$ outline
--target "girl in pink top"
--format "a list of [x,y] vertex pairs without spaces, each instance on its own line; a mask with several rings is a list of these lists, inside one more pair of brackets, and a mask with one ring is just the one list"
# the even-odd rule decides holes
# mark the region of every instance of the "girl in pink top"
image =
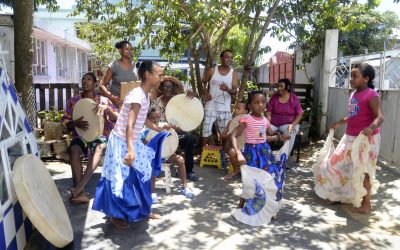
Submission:
[[130,91],[124,99],[121,111],[116,124],[109,138],[106,151],[104,158],[104,165],[101,178],[97,186],[93,205],[93,209],[99,211],[103,212],[110,217],[110,221],[119,229],[124,229],[128,226],[128,222],[133,222],[147,218],[155,218],[156,216],[150,213],[152,204],[151,193],[152,164],[161,163],[161,156],[155,147],[149,147],[143,144],[139,138],[139,136],[144,124],[151,129],[162,132],[162,128],[158,128],[156,125],[146,118],[150,102],[149,97],[149,93],[151,89],[159,85],[162,79],[162,69],[157,63],[150,61],[143,61],[139,68],[139,74],[142,81],[141,86]]
[[[276,216],[279,209],[278,203],[282,198],[282,189],[284,178],[284,174],[286,167],[286,158],[276,160],[266,140],[286,140],[291,137],[287,135],[280,135],[268,136],[266,131],[270,130],[270,122],[263,116],[266,106],[266,98],[264,93],[260,91],[254,91],[249,93],[248,100],[248,105],[251,113],[240,119],[239,126],[233,131],[231,140],[234,149],[237,155],[237,160],[240,165],[247,165],[253,168],[257,168],[265,171],[271,176],[274,182],[272,183],[273,187],[263,186],[264,179],[257,180],[257,177],[249,183],[245,182],[245,177],[242,172],[243,184],[243,189],[248,185],[256,185],[254,198],[249,199],[241,198],[237,209],[233,212],[233,216],[238,220],[249,225],[260,225],[269,222],[272,217]],[[236,137],[240,136],[244,132],[245,140],[245,144],[243,152],[238,148]],[[275,190],[277,196],[272,197],[266,194],[271,188]]]
[[[365,214],[371,212],[371,194],[377,191],[379,184],[375,177],[376,165],[380,143],[380,131],[379,127],[383,121],[383,115],[380,98],[372,83],[375,76],[375,69],[368,64],[364,63],[354,66],[351,72],[351,85],[355,90],[350,96],[348,108],[348,116],[332,124],[332,130],[341,125],[347,124],[346,133],[336,148],[335,152],[322,164],[314,170],[316,193],[322,198],[326,199],[328,203],[337,202],[352,203],[354,207],[353,212]],[[352,147],[354,140],[367,135],[369,144],[365,147]],[[361,169],[359,165],[360,160],[364,155],[367,159]],[[352,151],[359,152],[353,155]]]

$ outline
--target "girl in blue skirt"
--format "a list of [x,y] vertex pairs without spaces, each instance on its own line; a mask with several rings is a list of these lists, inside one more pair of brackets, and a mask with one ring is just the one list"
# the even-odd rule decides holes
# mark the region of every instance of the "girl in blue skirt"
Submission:
[[155,217],[151,212],[152,199],[151,198],[151,186],[152,166],[155,167],[161,163],[160,150],[161,144],[167,133],[161,133],[146,146],[140,141],[140,134],[144,124],[148,127],[158,131],[163,130],[147,119],[146,118],[150,103],[149,94],[151,89],[159,85],[162,79],[163,70],[157,63],[150,61],[145,61],[141,63],[138,71],[142,81],[141,86],[130,91],[125,98],[116,124],[112,131],[108,141],[106,152],[104,158],[104,165],[101,178],[97,186],[94,200],[93,209],[104,213],[110,217],[110,221],[119,229],[123,229],[127,228],[129,222],[133,222],[150,217],[151,218]]
[[[259,226],[269,222],[277,213],[280,207],[280,201],[282,197],[282,188],[286,166],[286,155],[282,155],[281,159],[276,160],[269,145],[266,140],[274,141],[291,139],[289,135],[280,135],[268,136],[266,131],[270,131],[270,123],[263,115],[266,108],[266,95],[261,91],[254,91],[249,93],[247,103],[251,113],[240,119],[239,125],[232,134],[232,144],[237,155],[237,159],[240,165],[248,165],[241,167],[241,171],[243,184],[243,192],[237,209],[233,211],[232,215],[238,220],[244,223],[254,226]],[[242,153],[238,147],[236,137],[241,135],[244,132],[245,140],[245,146]]]

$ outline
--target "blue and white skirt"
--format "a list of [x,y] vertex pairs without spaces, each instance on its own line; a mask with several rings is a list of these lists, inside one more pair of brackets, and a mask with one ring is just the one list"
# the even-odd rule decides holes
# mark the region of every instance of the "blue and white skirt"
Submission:
[[127,145],[125,139],[119,137],[111,133],[104,158],[104,163],[102,175],[97,186],[93,205],[93,209],[104,213],[108,216],[123,219],[129,222],[134,222],[148,217],[151,212],[152,199],[151,196],[151,180],[153,168],[160,168],[161,162],[161,146],[164,139],[168,134],[166,133],[159,133],[148,146],[144,145],[139,139],[134,145],[135,158],[133,168],[124,164],[124,158],[127,152]]
[[[245,144],[243,154],[248,165],[241,166],[241,170],[243,190],[241,197],[245,199],[245,204],[243,208],[234,210],[232,214],[234,218],[243,223],[253,226],[260,226],[270,222],[271,218],[274,217],[282,206],[284,176],[287,165],[286,164],[287,152],[283,153],[279,152],[279,156],[275,158],[271,149],[266,142],[259,144]],[[285,150],[288,145],[284,144]]]

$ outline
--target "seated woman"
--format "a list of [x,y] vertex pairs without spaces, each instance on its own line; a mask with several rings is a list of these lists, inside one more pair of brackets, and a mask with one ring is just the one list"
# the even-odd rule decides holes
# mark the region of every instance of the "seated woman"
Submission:
[[289,152],[292,150],[296,136],[299,130],[299,123],[303,115],[303,111],[300,102],[298,98],[294,93],[290,92],[291,88],[291,82],[287,78],[278,80],[278,92],[272,95],[269,102],[267,109],[267,119],[270,121],[271,125],[272,132],[280,131],[283,135],[290,135]]
[[[181,83],[177,78],[169,76],[165,76],[158,89],[156,94],[156,98],[152,106],[158,109],[161,115],[160,122],[167,122],[165,114],[165,108],[172,97],[176,95],[184,93],[183,87]],[[182,131],[178,128],[174,127],[174,128],[180,137],[179,142],[179,146],[183,151],[185,155],[185,163],[187,178],[191,181],[196,181],[197,178],[193,171],[194,163],[194,152],[197,141],[196,137],[186,132]],[[196,95],[190,91],[186,94],[192,97]]]
[[[118,110],[107,98],[95,93],[95,87],[97,83],[96,77],[93,73],[89,72],[82,76],[82,84],[83,90],[82,94],[71,98],[68,103],[64,114],[61,120],[61,122],[67,130],[73,133],[73,139],[70,144],[68,150],[72,172],[73,182],[72,188],[70,190],[71,194],[70,201],[72,203],[88,203],[89,199],[84,191],[84,187],[90,179],[99,164],[106,147],[109,135],[117,119],[118,114]],[[77,133],[75,129],[78,128],[85,130],[90,129],[88,121],[83,116],[73,121],[72,116],[75,104],[83,98],[89,98],[95,101],[98,105],[96,108],[103,114],[104,120],[104,126],[103,133],[101,137],[92,142],[87,142],[81,137]],[[83,170],[82,162],[80,157],[82,153],[88,155],[88,163],[84,172]]]

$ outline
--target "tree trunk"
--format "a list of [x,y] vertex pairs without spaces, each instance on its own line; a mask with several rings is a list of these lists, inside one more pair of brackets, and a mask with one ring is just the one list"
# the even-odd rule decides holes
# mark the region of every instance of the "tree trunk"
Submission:
[[196,81],[197,93],[200,95],[198,96],[203,96],[204,94],[202,91],[201,80],[202,80],[200,72],[200,50],[196,49],[193,52],[193,56],[195,64],[195,75]]
[[32,86],[33,82],[32,73],[33,49],[32,48],[33,23],[34,0],[16,0],[14,3],[14,38],[15,72],[15,86],[17,90],[21,95],[21,100],[24,107],[26,108],[29,102],[29,90]]
[[254,43],[253,42],[256,36],[256,31],[258,26],[259,16],[261,12],[261,8],[257,10],[256,15],[252,24],[252,30],[247,46],[245,46],[249,49],[246,50],[242,60],[242,63],[244,68],[242,76],[241,83],[237,97],[237,101],[242,99],[247,86],[247,82],[251,74],[256,57],[262,40],[267,33],[267,30],[275,12],[279,4],[280,0],[275,0],[273,6],[269,9],[267,17],[262,25],[261,31],[258,35]]
[[241,81],[239,89],[236,100],[239,101],[243,99],[244,94],[246,90],[247,84],[247,82],[250,76],[250,69],[244,69],[243,72]]
[[193,91],[196,91],[196,83],[197,83],[194,73],[194,69],[192,61],[190,57],[189,56],[188,61],[190,77],[190,81],[192,88]]

